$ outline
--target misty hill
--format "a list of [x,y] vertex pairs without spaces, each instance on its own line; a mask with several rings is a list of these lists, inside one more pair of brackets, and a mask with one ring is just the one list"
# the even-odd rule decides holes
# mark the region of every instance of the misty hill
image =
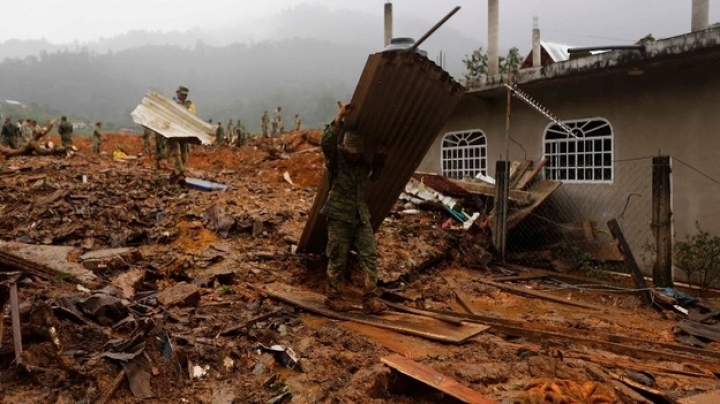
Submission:
[[[114,38],[102,38],[91,43],[53,46],[45,41],[33,41],[26,49],[31,56],[0,62],[0,99],[12,99],[27,103],[36,102],[73,115],[85,116],[91,121],[99,120],[125,125],[131,122],[129,115],[149,87],[171,95],[179,83],[191,88],[190,98],[197,103],[199,115],[205,119],[222,120],[242,118],[249,130],[258,130],[261,112],[282,105],[287,123],[296,112],[302,115],[304,124],[318,126],[334,114],[336,100],[349,99],[368,55],[381,49],[383,38],[382,20],[380,16],[305,5],[282,11],[275,18],[230,28],[208,30],[195,28],[185,32],[160,32],[132,31]],[[441,48],[447,55],[446,69],[457,78],[462,74],[461,58],[480,44],[445,25],[422,45],[432,60]],[[395,18],[395,35],[419,38],[434,22]],[[8,41],[0,44],[0,56],[17,55],[22,44],[29,41]],[[250,44],[237,41],[244,39],[250,42],[263,35],[273,38]],[[37,50],[47,44],[47,49]]]

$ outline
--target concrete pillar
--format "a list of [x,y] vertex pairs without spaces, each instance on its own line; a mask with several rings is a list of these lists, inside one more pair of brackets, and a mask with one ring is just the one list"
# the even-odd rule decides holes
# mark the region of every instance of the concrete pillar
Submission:
[[384,46],[388,46],[391,42],[393,29],[393,24],[392,3],[387,1],[384,6]]
[[499,56],[498,52],[499,46],[499,0],[488,0],[488,76],[494,76],[499,74]]
[[534,16],[533,19],[532,42],[532,67],[539,67],[541,64],[541,54],[540,33],[538,20],[538,16]]
[[707,29],[709,25],[709,0],[692,0],[692,7],[691,30],[693,32]]

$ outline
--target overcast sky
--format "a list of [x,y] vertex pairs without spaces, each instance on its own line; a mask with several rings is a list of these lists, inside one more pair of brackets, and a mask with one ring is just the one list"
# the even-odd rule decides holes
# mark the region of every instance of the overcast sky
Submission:
[[[381,15],[385,0],[101,0],[0,0],[3,18],[0,24],[0,41],[11,39],[46,39],[56,44],[85,41],[122,34],[130,30],[144,29],[157,31],[186,30],[192,28],[213,29],[244,25],[256,31],[251,38],[236,38],[238,42],[263,40],[263,22],[280,11],[290,9],[301,4],[325,5],[334,9],[345,9]],[[543,38],[572,45],[623,44],[631,43],[651,32],[656,38],[674,36],[690,30],[691,0],[500,0],[500,34],[502,47],[516,46],[518,41],[529,42],[533,16],[538,15]],[[463,8],[446,24],[485,44],[487,35],[487,0],[394,0],[393,4],[395,14],[428,21],[428,28],[458,4]],[[710,23],[720,21],[720,0],[710,0]],[[309,33],[323,27],[308,26]]]

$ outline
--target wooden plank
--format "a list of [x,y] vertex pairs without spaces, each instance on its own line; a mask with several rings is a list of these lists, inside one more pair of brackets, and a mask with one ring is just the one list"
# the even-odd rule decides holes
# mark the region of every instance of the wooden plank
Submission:
[[521,178],[515,186],[515,189],[519,190],[523,190],[527,188],[530,184],[545,166],[547,162],[547,158],[543,156],[543,158],[533,165],[533,169],[529,171],[524,175]]
[[495,282],[509,282],[522,281],[539,279],[546,278],[548,275],[538,274],[528,274],[524,275],[504,276],[498,277],[494,277],[491,279]]
[[345,328],[363,335],[377,342],[388,349],[411,359],[420,359],[437,354],[438,344],[418,337],[400,334],[394,331],[357,323],[350,321],[340,322],[339,325]]
[[704,373],[692,372],[645,364],[640,364],[618,358],[609,358],[587,355],[584,353],[580,353],[564,351],[562,356],[567,359],[577,359],[598,364],[605,366],[614,367],[625,369],[631,369],[639,371],[645,371],[651,373],[659,373],[680,375],[701,378],[717,378],[711,373]]
[[399,311],[413,314],[417,314],[436,319],[442,321],[457,325],[462,325],[463,321],[456,318],[457,317],[448,316],[436,313],[431,313],[415,308],[396,303],[391,302],[383,300],[384,303],[389,307],[395,309]]
[[648,290],[648,286],[627,242],[620,226],[616,219],[611,219],[607,224],[610,231],[615,240],[619,242],[624,259],[625,264],[628,268],[631,274],[636,287],[637,288],[645,291],[642,295],[647,304],[652,304],[652,299]]
[[[481,195],[495,198],[495,186],[491,184],[470,182],[454,179],[450,179],[450,181],[462,188],[466,191],[471,194]],[[532,204],[532,195],[527,191],[509,190],[509,201],[513,204],[519,206],[526,206]]]
[[470,300],[459,288],[457,284],[451,278],[447,277],[442,277],[456,297],[456,299],[460,305],[467,313],[471,314],[475,314],[469,304]]
[[[516,210],[509,215],[507,229],[509,231],[516,227],[521,221],[541,204],[558,188],[562,185],[562,182],[556,181],[543,180],[534,184],[530,191],[532,202],[529,206]],[[510,191],[514,193],[519,191]]]
[[515,189],[518,182],[525,174],[529,170],[531,170],[532,161],[522,161],[514,172],[511,165],[511,171],[509,185],[509,189]]
[[700,394],[688,397],[683,398],[677,401],[680,404],[715,404],[720,403],[720,390],[713,390]]
[[617,374],[612,372],[608,372],[610,376],[623,383],[635,389],[647,393],[644,395],[649,395],[653,398],[652,401],[659,404],[668,403],[674,403],[675,401],[667,397],[664,393],[660,391],[646,386],[636,382],[628,377],[623,375]]
[[601,311],[605,309],[604,307],[575,301],[553,296],[546,293],[536,291],[517,286],[500,283],[481,279],[476,279],[476,281],[516,294],[528,297],[537,298],[561,304],[597,311]]
[[677,325],[680,329],[687,333],[696,337],[700,337],[716,342],[720,342],[720,328],[698,323],[692,322],[683,321]]
[[388,329],[437,341],[458,344],[490,328],[476,324],[469,324],[455,325],[428,317],[419,315],[387,312],[376,315],[368,315],[361,312],[335,312],[323,304],[324,296],[313,292],[296,289],[286,285],[275,283],[260,289],[266,294],[279,300],[334,319],[356,322],[382,328]]
[[455,398],[465,403],[482,404],[495,404],[496,402],[487,398],[479,393],[459,383],[453,379],[443,374],[439,373],[430,367],[401,356],[397,354],[392,355],[381,358],[381,362],[398,371],[404,374]]

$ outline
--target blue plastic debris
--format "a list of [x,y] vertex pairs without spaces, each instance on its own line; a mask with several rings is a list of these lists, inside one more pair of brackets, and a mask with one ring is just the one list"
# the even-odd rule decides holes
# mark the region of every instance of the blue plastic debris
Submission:
[[204,180],[196,178],[185,178],[185,184],[191,187],[206,191],[213,191],[217,190],[220,191],[224,191],[228,189],[227,185]]
[[696,303],[699,299],[695,297],[686,294],[682,292],[669,287],[665,288],[660,288],[657,290],[668,296],[675,298],[678,303],[682,305],[686,305],[690,306]]

